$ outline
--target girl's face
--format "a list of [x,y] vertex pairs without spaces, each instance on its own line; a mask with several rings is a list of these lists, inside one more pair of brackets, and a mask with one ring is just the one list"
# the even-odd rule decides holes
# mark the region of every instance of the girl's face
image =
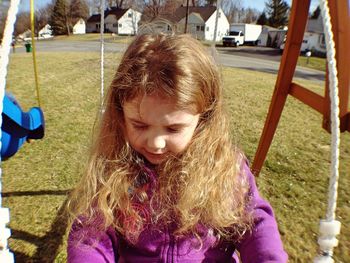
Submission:
[[190,142],[193,136],[194,132],[199,120],[199,114],[189,110],[181,110],[177,109],[175,103],[169,99],[163,98],[156,95],[147,95],[143,96],[139,96],[134,99],[124,103],[123,107],[126,130],[126,137],[129,143],[135,150],[146,158],[151,164],[159,164],[166,160],[169,155],[176,155],[182,152]]

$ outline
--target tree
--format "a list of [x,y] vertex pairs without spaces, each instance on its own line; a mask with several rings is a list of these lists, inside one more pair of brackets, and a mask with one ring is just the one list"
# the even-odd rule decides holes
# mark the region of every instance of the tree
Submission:
[[144,2],[144,6],[143,19],[146,21],[151,21],[157,18],[162,12],[162,10],[164,6],[164,1],[160,0],[143,0]]
[[54,35],[63,35],[65,34],[70,35],[71,30],[70,25],[70,23],[68,13],[69,9],[66,0],[56,0],[50,19],[50,24]]
[[320,7],[321,6],[317,6],[317,7],[312,14],[310,18],[313,19],[317,19],[319,16],[321,12]]
[[31,29],[30,18],[30,13],[28,12],[19,12],[17,16],[14,29],[14,35],[16,35],[16,36],[26,31]]
[[257,21],[257,24],[262,25],[267,25],[268,23],[268,19],[267,19],[265,11],[263,11],[259,17]]
[[265,3],[266,7],[266,11],[268,15],[268,24],[273,27],[278,28],[280,28],[286,25],[287,25],[288,21],[289,11],[289,7],[287,3],[283,0],[269,0],[269,1]]
[[110,7],[123,8],[124,0],[108,0],[107,3],[108,7]]
[[71,19],[69,20],[73,21],[78,20],[76,19],[82,18],[86,21],[89,16],[89,8],[85,0],[71,0],[70,6],[69,10],[70,9],[69,15]]
[[5,25],[6,18],[8,9],[9,7],[10,1],[6,0],[3,1],[2,3],[0,0],[0,44],[1,42],[3,37],[3,33]]
[[243,21],[245,17],[245,9],[244,9],[242,4],[242,0],[222,0],[222,5],[221,3],[222,8],[228,19],[230,23],[234,23],[243,22]]
[[69,35],[72,31],[73,25],[78,19],[83,18],[85,21],[89,16],[89,8],[85,0],[71,0],[69,4],[68,4],[67,0],[56,0],[56,1],[52,10],[52,13],[49,21],[54,35],[61,35],[65,34]]
[[252,8],[248,8],[244,10],[244,15],[243,22],[245,23],[252,24],[250,23],[255,23],[257,21],[259,14],[259,12],[255,9]]

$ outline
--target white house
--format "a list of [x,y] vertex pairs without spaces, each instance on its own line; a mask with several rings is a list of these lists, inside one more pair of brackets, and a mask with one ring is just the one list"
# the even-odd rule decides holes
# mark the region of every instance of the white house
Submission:
[[85,34],[86,32],[86,24],[84,20],[84,19],[81,18],[79,19],[74,23],[73,30],[73,34]]
[[[123,9],[113,7],[104,12],[104,23],[105,32],[110,32],[115,33],[119,35],[135,35],[138,31],[138,25],[141,18],[141,13],[131,8]],[[87,32],[100,32],[100,14],[95,14],[90,17],[87,21]]]
[[19,41],[24,41],[31,40],[31,31],[32,30],[28,29],[26,31],[18,35],[17,34],[16,40]]
[[[311,51],[313,55],[324,56],[326,55],[326,47],[325,38],[322,20],[321,14],[320,14],[317,19],[308,19],[306,29],[304,33],[303,40],[301,46],[301,52],[310,51]],[[284,49],[285,43],[283,43],[280,47],[280,49]]]
[[309,19],[307,23],[306,30],[304,35],[303,42],[307,44],[309,50],[319,53],[324,54],[326,53],[326,47],[324,31],[321,13],[317,19]]
[[[206,40],[210,41],[214,40],[215,25],[216,21],[217,8],[214,6],[206,6],[204,7],[189,7],[189,13],[187,21],[187,32],[191,33],[195,37],[198,39]],[[215,41],[221,41],[222,37],[228,32],[230,26],[227,18],[220,7],[218,13],[218,20]],[[175,11],[174,17],[178,19],[176,30],[180,33],[184,32],[185,25],[186,21],[186,7],[182,6]]]
[[43,28],[39,30],[38,34],[39,38],[51,38],[53,37],[52,32],[51,26],[48,24],[46,24]]
[[126,9],[112,8],[108,13],[105,18],[105,27],[108,32],[112,32],[117,34],[120,35],[135,35],[138,31],[138,24],[141,18],[141,13],[137,11],[130,8]]

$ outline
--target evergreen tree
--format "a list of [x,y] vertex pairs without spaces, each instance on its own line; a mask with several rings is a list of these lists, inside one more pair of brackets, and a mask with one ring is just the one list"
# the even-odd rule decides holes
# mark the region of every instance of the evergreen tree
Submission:
[[273,27],[278,28],[280,28],[286,25],[287,25],[288,21],[289,11],[289,7],[287,3],[283,0],[269,0],[269,1],[265,3],[268,16],[268,24]]
[[267,25],[268,23],[268,19],[267,19],[265,11],[263,11],[257,20],[257,24],[260,25]]
[[71,29],[68,13],[68,8],[66,0],[56,0],[53,9],[50,19],[50,25],[52,29],[54,35],[63,35],[65,34],[70,35]]
[[319,16],[321,12],[320,7],[321,6],[317,6],[317,7],[312,14],[310,18],[313,19],[317,19]]

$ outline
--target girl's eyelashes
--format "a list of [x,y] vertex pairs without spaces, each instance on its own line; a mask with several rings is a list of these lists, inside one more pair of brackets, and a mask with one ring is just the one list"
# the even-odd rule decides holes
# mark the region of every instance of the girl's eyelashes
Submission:
[[[145,124],[137,123],[132,123],[132,127],[136,130],[140,130],[141,131],[146,130],[149,126]],[[178,126],[174,127],[171,126],[167,127],[166,126],[166,131],[170,133],[178,133],[182,131],[183,127],[176,127]]]
[[148,128],[148,126],[143,124],[136,123],[132,123],[133,128],[137,130],[144,130]]
[[170,133],[177,133],[181,132],[181,128],[169,127],[167,127],[167,131]]

